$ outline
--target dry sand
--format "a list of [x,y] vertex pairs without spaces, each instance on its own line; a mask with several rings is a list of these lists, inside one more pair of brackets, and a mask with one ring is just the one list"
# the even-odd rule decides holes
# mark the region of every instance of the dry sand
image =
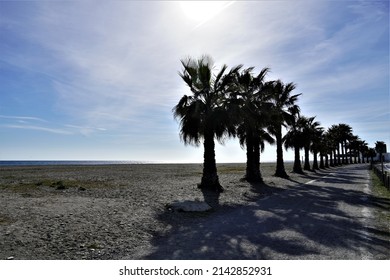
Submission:
[[[218,164],[218,171],[221,183],[225,189],[218,199],[202,193],[197,187],[202,173],[202,164],[143,164],[141,165],[67,166],[26,166],[0,167],[0,259],[119,259],[130,256],[135,259],[142,255],[142,249],[149,246],[155,236],[168,234],[172,223],[179,224],[195,223],[197,219],[206,219],[211,215],[226,212],[267,195],[274,195],[290,186],[303,183],[323,175],[325,171],[314,173],[308,171],[306,175],[290,174],[289,180],[274,177],[275,164],[262,164],[262,173],[265,183],[261,185],[252,185],[241,180],[245,173],[245,164]],[[171,212],[167,205],[176,200],[207,200],[213,207],[212,211],[200,214]],[[293,169],[290,164],[286,164],[286,171]]]

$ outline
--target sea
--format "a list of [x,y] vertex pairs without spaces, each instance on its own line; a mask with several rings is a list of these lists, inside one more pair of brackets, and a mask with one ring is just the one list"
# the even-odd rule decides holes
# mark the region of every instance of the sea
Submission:
[[9,160],[7,161],[0,161],[0,166],[34,166],[57,165],[108,165],[141,164],[148,164],[159,163],[161,162],[143,161],[114,161],[92,160],[50,160],[52,161],[46,160],[29,160],[23,161],[13,160]]

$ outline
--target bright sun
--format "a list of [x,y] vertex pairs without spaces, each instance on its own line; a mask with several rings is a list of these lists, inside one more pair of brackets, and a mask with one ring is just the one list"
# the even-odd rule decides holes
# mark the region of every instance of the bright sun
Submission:
[[231,5],[235,1],[183,1],[179,3],[181,4],[182,9],[184,13],[188,18],[198,22],[200,25],[216,16],[220,12],[227,7]]

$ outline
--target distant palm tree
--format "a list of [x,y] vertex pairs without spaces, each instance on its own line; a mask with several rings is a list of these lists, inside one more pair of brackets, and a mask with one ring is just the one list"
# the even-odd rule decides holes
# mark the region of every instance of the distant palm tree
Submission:
[[374,158],[376,155],[376,149],[374,148],[369,148],[366,155],[367,159],[367,162],[369,162],[370,160],[371,164],[372,164],[374,160]]
[[303,131],[306,124],[306,118],[304,117],[296,116],[294,120],[291,124],[289,130],[284,137],[284,145],[286,149],[291,148],[295,149],[294,150],[294,157],[293,172],[295,173],[304,174],[301,163],[300,156],[300,151],[304,146],[304,135]]
[[269,99],[264,89],[264,79],[269,70],[268,68],[263,68],[257,76],[253,76],[252,72],[254,68],[252,67],[242,71],[241,73],[237,73],[236,90],[232,97],[234,100],[233,104],[237,105],[239,109],[233,111],[238,112],[237,117],[239,124],[237,130],[237,134],[240,140],[241,147],[246,147],[246,153],[247,159],[245,180],[252,182],[261,182],[262,178],[260,168],[260,154],[264,147],[264,141],[271,143],[273,142],[273,138],[269,135],[265,129],[266,123],[268,117]]
[[[310,148],[313,155],[313,170],[317,170],[321,168],[318,165],[317,155],[320,151],[322,143],[321,144],[322,140],[324,131],[323,127],[315,126],[313,126],[313,130],[311,147]],[[319,121],[318,124],[319,126]],[[321,156],[320,159],[321,161]]]
[[386,145],[385,142],[381,141],[377,141],[375,144],[375,150],[378,154],[379,152],[379,161],[382,162],[383,160],[382,156],[386,149]]
[[339,134],[339,140],[341,145],[342,159],[342,164],[346,164],[348,163],[347,154],[347,141],[349,141],[352,137],[352,130],[351,126],[341,123],[343,124],[338,124],[337,127]]
[[337,125],[332,125],[328,130],[328,134],[331,141],[331,143],[333,151],[333,166],[341,165],[340,147],[341,137],[340,131]]
[[357,156],[358,158],[359,152],[359,146],[361,141],[359,137],[355,135],[352,135],[349,139],[349,141],[347,145],[349,149],[350,161],[350,163],[354,163],[354,164],[358,163]]
[[331,154],[331,150],[329,136],[327,132],[322,131],[321,137],[320,137],[318,145],[318,149],[320,156],[320,169],[330,168],[329,167],[329,154]]
[[[362,163],[366,163],[365,158],[366,153],[367,155],[368,148],[369,150],[368,143],[366,141],[362,140],[360,144],[360,151],[361,155]],[[367,161],[368,163],[368,160]]]
[[268,127],[268,131],[275,136],[277,149],[277,160],[276,167],[275,176],[285,178],[289,177],[285,171],[283,156],[283,146],[282,127],[285,126],[285,127],[293,122],[294,116],[300,111],[299,107],[296,103],[300,94],[295,95],[291,95],[291,92],[295,89],[296,85],[292,83],[285,84],[279,80],[275,81],[269,82],[267,84],[267,89],[271,95],[272,106],[271,113],[271,122]]
[[304,148],[304,170],[311,170],[310,166],[309,155],[311,145],[313,141],[314,136],[320,124],[316,121],[314,121],[315,117],[311,117],[309,118],[304,118],[303,136],[304,142],[303,144]]
[[203,174],[199,188],[215,190],[221,192],[223,189],[219,182],[216,165],[215,154],[215,147],[214,138],[223,143],[224,136],[231,136],[235,134],[234,121],[226,109],[225,98],[227,92],[231,90],[231,86],[234,80],[235,74],[242,66],[237,66],[226,73],[227,66],[223,65],[217,75],[213,76],[213,64],[212,59],[208,56],[203,56],[197,60],[190,58],[181,61],[183,68],[179,75],[189,87],[191,91],[192,95],[184,95],[173,109],[174,117],[180,121],[180,134],[181,138],[185,144],[191,144],[198,146],[203,138],[204,154]]

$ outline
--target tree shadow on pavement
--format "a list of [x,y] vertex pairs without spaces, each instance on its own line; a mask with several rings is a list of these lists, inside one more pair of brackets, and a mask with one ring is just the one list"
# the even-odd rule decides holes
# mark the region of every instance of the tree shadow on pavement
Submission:
[[[385,229],[379,229],[366,225],[371,216],[365,216],[363,209],[370,211],[380,208],[390,210],[390,199],[371,197],[367,200],[362,200],[362,196],[368,196],[361,190],[349,187],[343,188],[334,186],[335,183],[349,185],[343,181],[354,175],[347,173],[337,178],[338,182],[329,181],[321,186],[310,184],[296,186],[272,196],[266,196],[246,206],[236,207],[221,207],[216,211],[200,215],[184,213],[163,213],[156,217],[169,224],[169,231],[162,235],[154,237],[151,251],[143,259],[366,259],[390,259],[389,232]],[[264,188],[270,191],[277,191],[273,187],[263,184],[262,186],[252,185],[254,189]]]

